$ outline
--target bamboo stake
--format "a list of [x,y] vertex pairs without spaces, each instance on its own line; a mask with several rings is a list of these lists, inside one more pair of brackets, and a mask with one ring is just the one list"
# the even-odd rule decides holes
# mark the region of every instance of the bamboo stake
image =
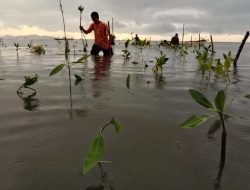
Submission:
[[183,27],[182,40],[182,45],[183,47],[184,34],[184,28],[185,24],[184,22]]
[[200,41],[200,33],[199,36],[199,50],[200,48],[200,44],[201,46]]
[[233,63],[234,68],[237,68],[237,62],[243,48],[246,41],[249,36],[249,31],[247,31],[243,40],[242,41],[242,42],[239,48]]
[[210,35],[211,44],[212,52],[212,56],[214,53],[214,47],[212,35]]

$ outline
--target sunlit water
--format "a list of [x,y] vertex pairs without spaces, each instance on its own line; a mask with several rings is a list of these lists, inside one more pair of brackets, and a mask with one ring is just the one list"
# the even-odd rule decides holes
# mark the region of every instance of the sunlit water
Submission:
[[[250,144],[249,112],[250,101],[242,96],[250,93],[250,45],[246,44],[239,59],[237,72],[230,72],[231,84],[212,76],[209,84],[198,69],[194,54],[191,48],[185,59],[177,57],[176,51],[152,46],[143,50],[144,59],[149,66],[145,68],[141,62],[141,58],[138,50],[132,46],[128,48],[132,53],[132,57],[129,61],[123,59],[121,50],[124,49],[124,42],[118,42],[114,47],[114,55],[111,59],[89,57],[86,63],[72,67],[71,74],[72,91],[71,95],[67,68],[55,76],[49,77],[49,72],[56,66],[65,62],[63,44],[58,44],[53,40],[45,40],[40,42],[45,45],[46,55],[38,56],[30,53],[27,47],[29,40],[25,39],[19,42],[21,47],[18,58],[12,40],[6,41],[8,47],[1,47],[0,52],[0,121],[0,190],[25,190],[30,189],[39,190],[66,190],[101,189],[102,185],[109,189],[130,190],[183,189],[198,190],[223,189],[227,190],[244,189],[250,189],[250,154],[249,150]],[[227,109],[229,113],[245,117],[246,119],[230,119],[226,121],[228,134],[226,162],[218,181],[219,171],[221,129],[214,133],[209,132],[212,126],[216,125],[216,117],[210,120],[201,126],[193,129],[182,129],[178,126],[192,114],[207,114],[206,110],[196,103],[187,92],[191,88],[200,90],[212,100],[218,90],[225,90],[229,102],[234,97],[234,101]],[[101,164],[105,173],[105,178],[101,178],[101,169],[97,166],[86,176],[81,175],[82,163],[88,147],[100,128],[110,121],[112,117],[125,126],[122,132],[117,135],[112,127],[105,129],[105,154],[103,160],[113,162]],[[17,88],[24,82],[24,76],[39,74],[39,82],[32,87],[37,90],[37,95],[32,97],[19,97],[16,93]],[[231,51],[234,57],[238,49],[240,43],[215,43],[216,57],[222,58],[222,54]],[[160,55],[160,49],[170,58],[163,70],[162,76],[153,74],[152,69],[156,57]],[[75,61],[83,55],[81,41],[71,43],[71,61]],[[74,73],[84,77],[83,81],[75,86]],[[130,89],[126,85],[126,80],[130,73]],[[74,57],[73,43],[76,47]],[[91,50],[91,41],[87,49]],[[137,65],[131,62],[140,62]]]

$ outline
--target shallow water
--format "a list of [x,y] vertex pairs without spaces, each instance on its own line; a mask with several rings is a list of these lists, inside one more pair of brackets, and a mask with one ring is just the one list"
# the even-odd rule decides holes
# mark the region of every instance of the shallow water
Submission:
[[[162,77],[153,75],[152,70],[155,58],[160,55],[160,49],[155,47],[148,48],[143,51],[144,59],[150,67],[144,68],[142,64],[133,64],[132,61],[140,62],[140,56],[137,49],[131,46],[132,58],[128,61],[123,61],[121,50],[125,48],[123,41],[114,46],[114,56],[110,58],[89,58],[85,64],[72,67],[72,92],[70,93],[68,74],[66,69],[54,76],[50,77],[48,75],[52,68],[64,62],[63,44],[57,44],[54,40],[40,41],[45,45],[46,55],[41,56],[31,55],[25,45],[30,41],[26,39],[20,42],[21,47],[18,59],[12,40],[6,41],[8,47],[0,47],[0,106],[0,156],[0,189],[16,190],[37,189],[45,190],[92,189],[101,189],[101,185],[105,185],[107,189],[144,189],[201,189],[205,190],[216,189],[250,189],[250,155],[249,151],[250,141],[249,115],[250,101],[242,97],[249,92],[250,72],[250,45],[246,44],[239,59],[237,72],[230,73],[231,85],[212,76],[210,86],[198,70],[195,56],[191,51],[185,59],[178,58],[175,51],[160,48],[170,58],[163,70]],[[216,182],[219,172],[221,129],[214,134],[208,134],[209,129],[216,124],[216,119],[212,119],[201,126],[194,129],[182,129],[178,127],[184,120],[192,114],[206,114],[205,110],[192,99],[188,92],[190,88],[198,89],[212,99],[218,90],[224,89],[229,99],[235,97],[234,103],[228,108],[228,112],[248,119],[231,119],[226,121],[228,132],[226,162],[220,178],[220,186]],[[105,179],[101,178],[101,169],[97,166],[86,176],[81,176],[81,169],[84,156],[91,141],[101,127],[110,121],[111,117],[115,117],[117,121],[124,125],[123,131],[117,135],[111,127],[104,131],[105,151],[104,159],[113,163],[102,163],[102,169],[106,172]],[[19,98],[16,93],[17,88],[24,82],[23,75],[34,75],[36,72],[39,76],[39,82],[33,86],[37,92],[36,96]],[[235,55],[240,43],[215,43],[216,57],[222,57],[223,53],[230,51]],[[71,61],[76,60],[81,57],[81,43],[77,42],[75,57],[73,53],[73,42],[71,42]],[[74,73],[84,77],[83,81],[76,86],[74,84]],[[130,89],[126,88],[126,77],[131,74]],[[91,41],[88,48],[90,50]]]

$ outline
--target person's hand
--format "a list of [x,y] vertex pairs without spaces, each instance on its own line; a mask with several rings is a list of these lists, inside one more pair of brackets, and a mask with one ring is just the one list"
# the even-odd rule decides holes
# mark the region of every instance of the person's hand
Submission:
[[80,24],[79,28],[82,32],[84,30],[82,26]]

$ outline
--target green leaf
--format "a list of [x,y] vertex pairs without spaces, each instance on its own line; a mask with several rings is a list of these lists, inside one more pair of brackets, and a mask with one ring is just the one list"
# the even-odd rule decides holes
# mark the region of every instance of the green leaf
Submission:
[[243,97],[250,99],[250,94],[246,95]]
[[57,66],[49,73],[49,77],[50,76],[57,74],[59,72],[64,68],[65,64],[61,64]]
[[231,118],[242,119],[246,119],[246,118],[239,116],[228,114],[222,114],[227,118]]
[[209,117],[209,115],[203,115],[197,116],[193,115],[190,117],[179,126],[182,128],[192,128],[197,126],[205,122]]
[[111,122],[114,126],[117,133],[121,131],[120,130],[124,127],[120,124],[112,117]]
[[74,63],[82,63],[91,55],[85,55],[79,59],[75,62],[71,62]]
[[23,76],[25,77],[25,83],[22,85],[25,87],[30,86],[37,82],[38,80],[38,76],[36,73],[34,77],[27,76]]
[[99,133],[92,142],[85,157],[83,165],[83,174],[85,175],[101,160],[104,153],[104,143],[103,138],[101,133]]
[[130,74],[128,74],[126,82],[126,85],[129,90],[130,87]]
[[210,101],[201,93],[198,91],[191,89],[190,88],[189,92],[195,101],[201,105],[207,108],[214,108]]
[[215,98],[215,104],[217,109],[221,112],[225,111],[224,110],[225,105],[225,101],[226,97],[224,91],[222,90],[218,92]]
[[75,85],[76,85],[82,81],[83,79],[81,76],[74,74],[76,80],[75,81]]

